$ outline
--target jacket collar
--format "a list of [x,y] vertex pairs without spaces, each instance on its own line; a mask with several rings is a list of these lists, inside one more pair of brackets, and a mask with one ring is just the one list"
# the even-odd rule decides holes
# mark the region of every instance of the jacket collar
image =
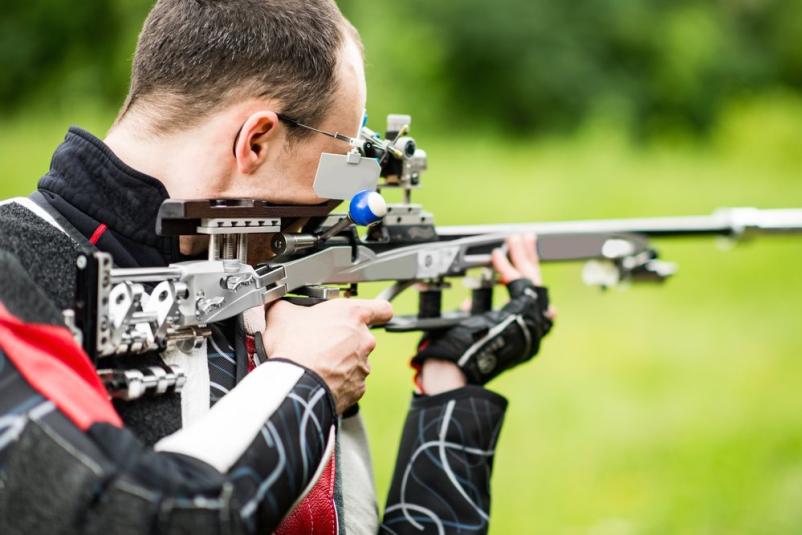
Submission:
[[140,266],[166,264],[179,260],[178,239],[158,236],[155,231],[157,214],[162,203],[169,195],[161,182],[126,165],[99,139],[82,129],[71,126],[62,144],[56,150],[52,158],[50,170],[39,182],[38,188],[65,217],[89,238],[98,225],[105,225],[111,235],[98,244],[101,249],[112,253],[118,265],[134,264]]

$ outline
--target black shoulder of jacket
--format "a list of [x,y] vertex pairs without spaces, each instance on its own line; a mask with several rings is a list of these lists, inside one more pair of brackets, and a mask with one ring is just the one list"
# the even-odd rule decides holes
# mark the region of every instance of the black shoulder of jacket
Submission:
[[[17,203],[10,203],[0,207],[0,249],[14,256],[22,269],[32,281],[49,299],[58,311],[72,307],[75,294],[76,274],[75,261],[80,251],[78,246],[65,234],[31,211]],[[14,282],[9,280],[0,283],[8,291],[13,291]]]

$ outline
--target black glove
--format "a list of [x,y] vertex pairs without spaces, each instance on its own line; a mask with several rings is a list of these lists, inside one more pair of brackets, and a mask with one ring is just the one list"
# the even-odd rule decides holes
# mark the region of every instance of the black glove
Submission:
[[507,284],[511,301],[500,310],[468,318],[459,324],[446,330],[428,334],[422,339],[418,353],[412,360],[412,366],[420,369],[424,361],[433,358],[454,362],[464,373],[470,384],[483,385],[506,370],[529,360],[538,353],[541,341],[551,329],[553,322],[546,316],[549,306],[548,290],[544,287],[537,287],[528,279],[522,278]]

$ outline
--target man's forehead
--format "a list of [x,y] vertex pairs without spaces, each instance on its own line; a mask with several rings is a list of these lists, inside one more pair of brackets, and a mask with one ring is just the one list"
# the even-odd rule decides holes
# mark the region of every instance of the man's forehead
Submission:
[[349,81],[356,85],[356,89],[364,96],[366,92],[366,87],[364,58],[361,46],[357,41],[350,37],[345,39],[340,57],[338,73],[340,78],[340,82],[346,90]]
[[[352,124],[357,127],[361,125],[362,115],[365,109],[367,92],[364,65],[361,49],[353,39],[347,38],[343,45],[337,71],[337,87],[330,116],[331,124],[336,128],[344,128]],[[347,135],[355,135],[357,132],[351,132]]]

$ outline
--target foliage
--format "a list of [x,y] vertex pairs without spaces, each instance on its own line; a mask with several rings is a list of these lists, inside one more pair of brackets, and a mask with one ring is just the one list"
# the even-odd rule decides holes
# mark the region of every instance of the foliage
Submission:
[[150,5],[147,0],[84,0],[80,2],[65,2],[58,0],[5,0],[0,17],[0,66],[3,74],[0,78],[0,112],[16,110],[20,105],[34,101],[49,105],[68,99],[79,102],[93,100],[115,106],[127,89],[131,53],[135,36]]
[[[802,3],[796,0],[685,0],[677,3],[664,0],[578,0],[572,3],[543,0],[463,0],[456,2],[361,0],[340,0],[340,6],[362,32],[367,49],[372,108],[379,102],[383,110],[403,104],[425,125],[441,124],[451,128],[477,124],[514,133],[572,129],[598,114],[632,126],[634,134],[706,130],[731,99],[779,88],[797,92],[802,90],[802,47],[797,46],[802,30]],[[112,106],[118,105],[127,87],[130,59],[136,36],[152,0],[92,0],[78,2],[7,0],[0,19],[0,114],[32,101],[47,104],[93,100]]]
[[[402,74],[417,64],[425,74],[433,70],[431,63],[436,58],[441,98],[448,106],[441,109],[450,125],[481,121],[496,124],[514,132],[575,127],[594,114],[617,115],[632,124],[637,132],[653,132],[668,128],[700,130],[710,126],[721,105],[733,97],[778,86],[802,89],[802,53],[797,41],[802,33],[802,3],[792,0],[706,2],[702,0],[671,2],[663,0],[579,0],[571,3],[545,0],[462,0],[458,2],[408,1],[408,9],[380,7],[366,0],[343,0],[342,4],[363,30],[378,25],[383,31],[383,40],[402,50],[392,61],[372,61],[371,66],[382,79],[400,67]],[[405,88],[416,84],[415,75],[396,85]],[[428,29],[425,40],[418,39],[421,24]]]

